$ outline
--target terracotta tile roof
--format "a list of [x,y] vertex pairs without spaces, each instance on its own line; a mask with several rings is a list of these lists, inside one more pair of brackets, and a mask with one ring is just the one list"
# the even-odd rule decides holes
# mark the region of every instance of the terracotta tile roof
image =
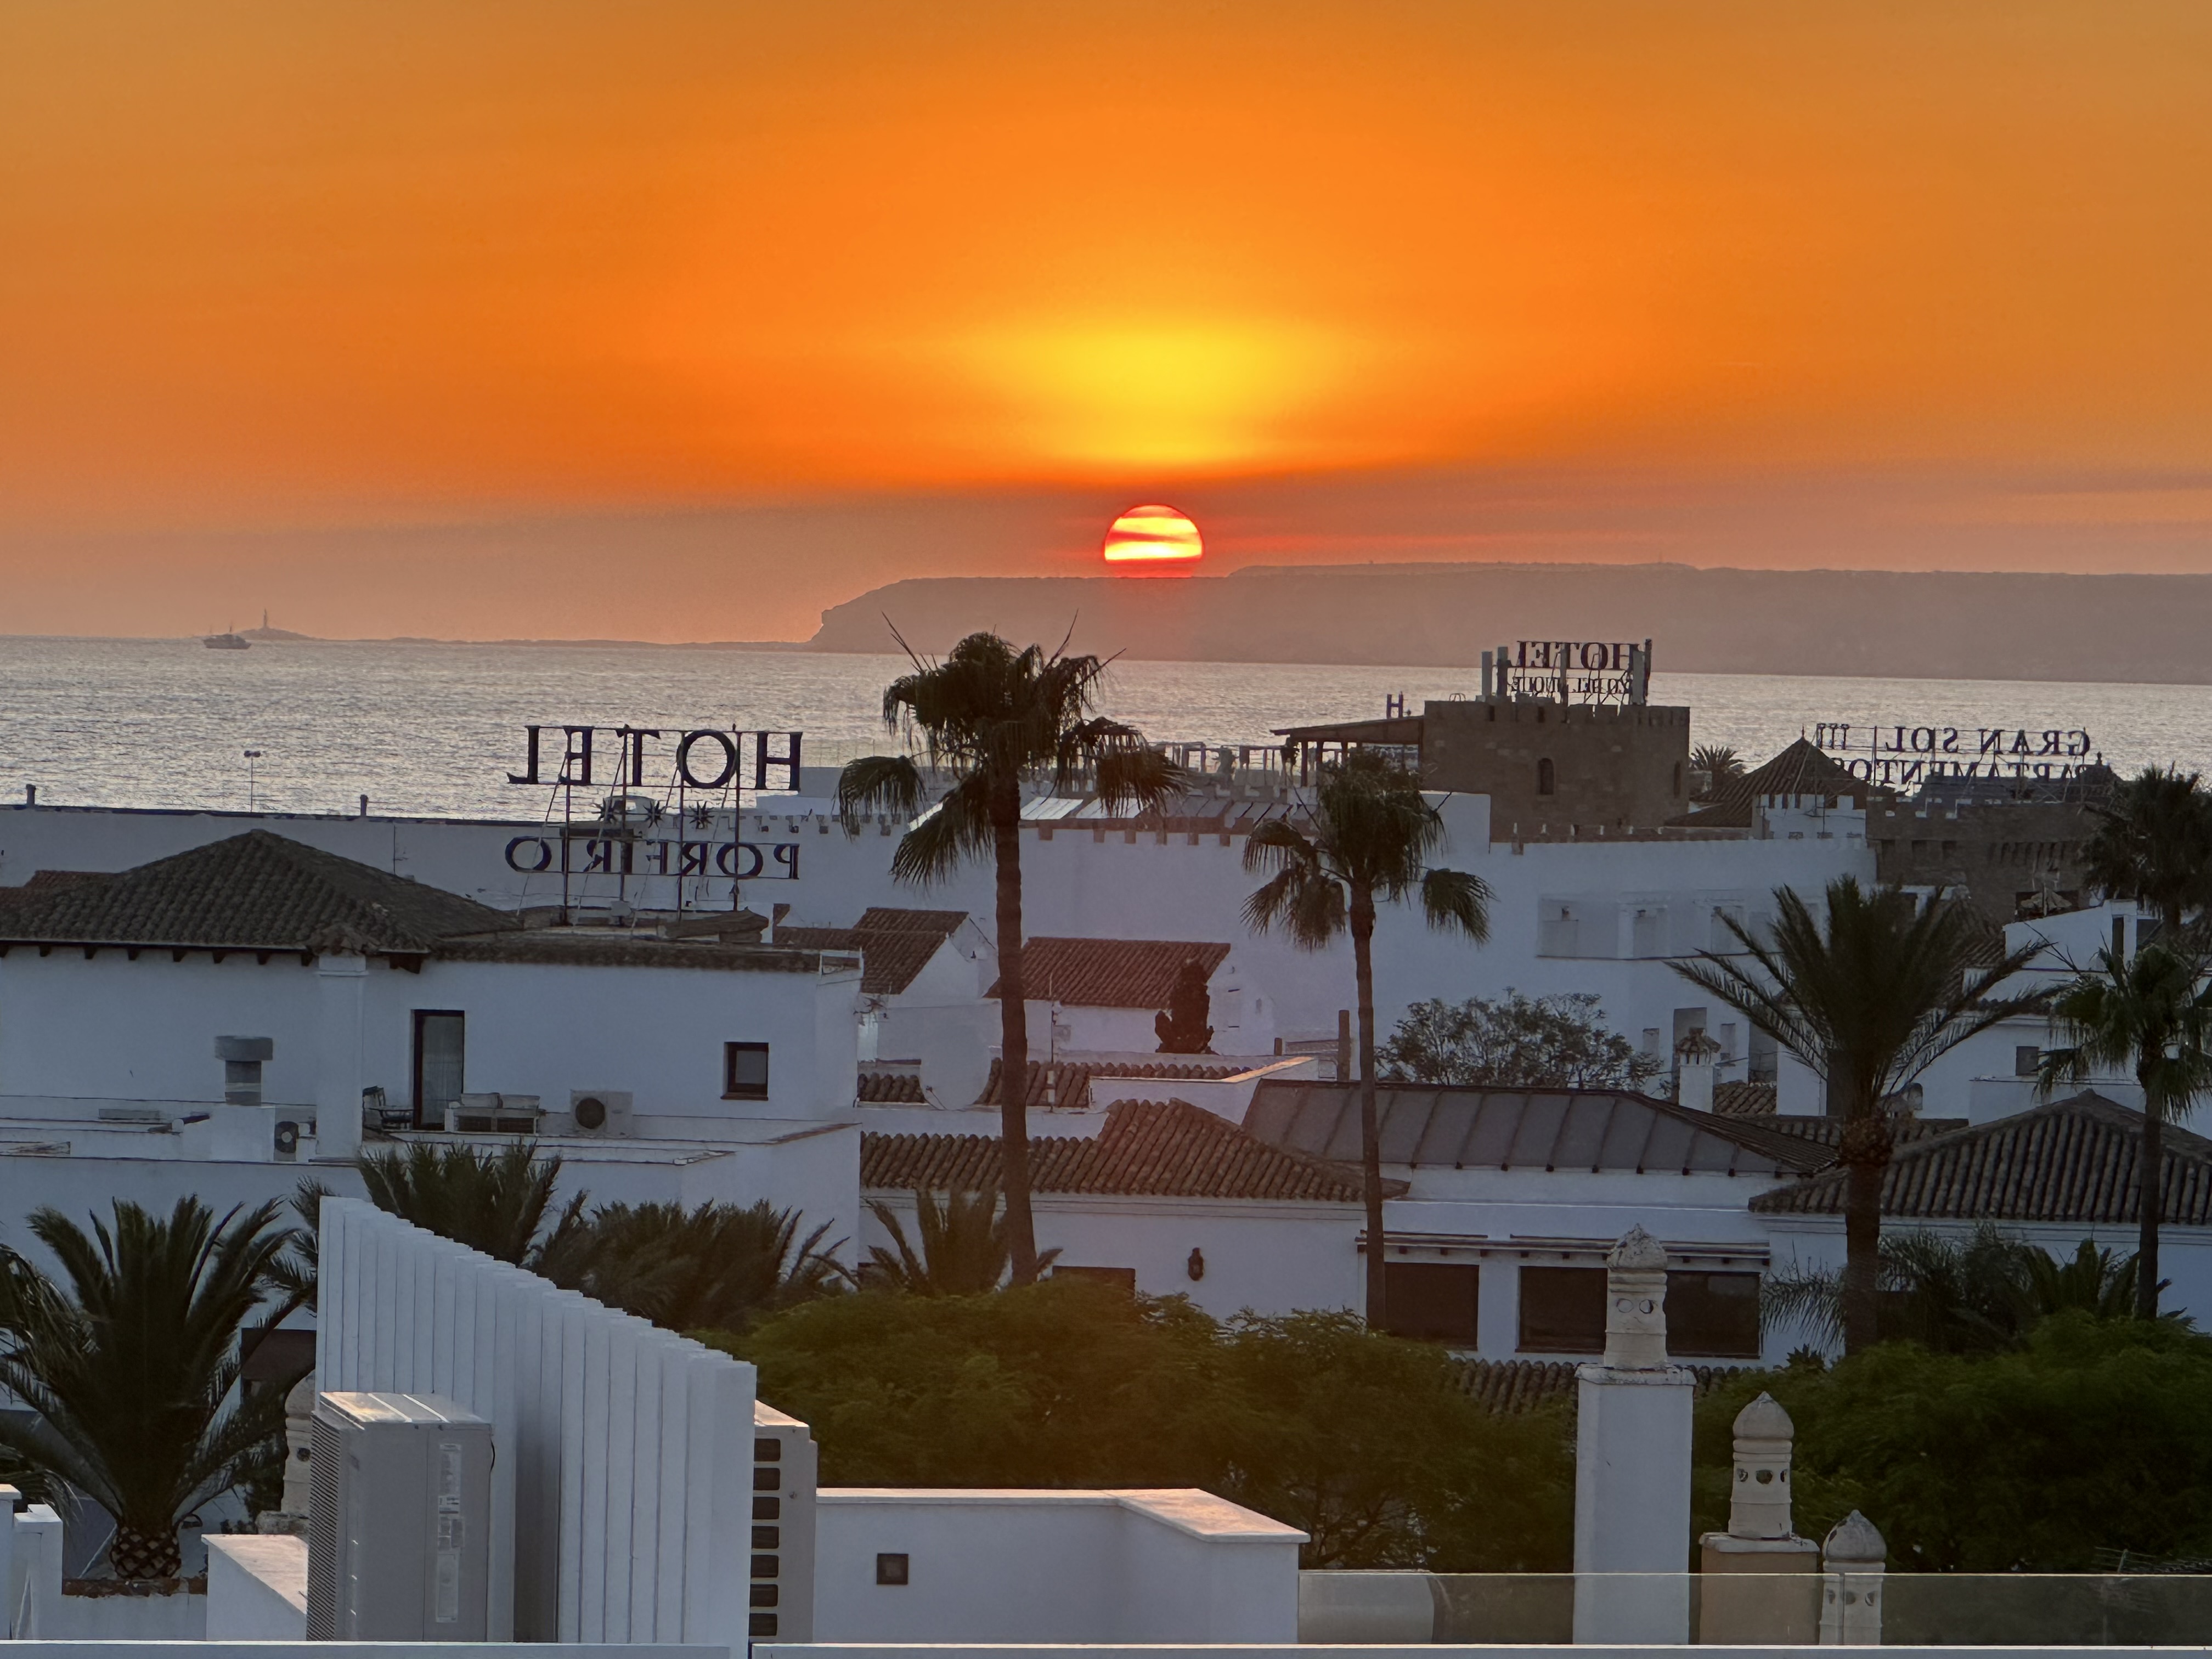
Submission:
[[[1820,1115],[1778,1115],[1756,1120],[1761,1127],[1771,1132],[1789,1135],[1832,1150],[1840,1144],[1843,1120]],[[1927,1118],[1901,1115],[1893,1120],[1893,1143],[1901,1146],[1935,1136],[1951,1133],[1968,1127],[1968,1121],[1962,1118]]]
[[[836,953],[783,946],[726,943],[713,939],[674,939],[609,928],[546,928],[462,936],[438,941],[428,953],[438,959],[493,963],[526,963],[574,966],[610,966],[725,971],[815,974],[836,964]],[[858,960],[847,956],[844,963],[848,971]]]
[[[1994,1122],[1936,1135],[1898,1149],[1885,1174],[1881,1200],[1884,1215],[1905,1218],[2132,1224],[2138,1221],[2142,1115],[2088,1091]],[[2164,1136],[2164,1214],[2172,1225],[2212,1226],[2212,1141],[2170,1125]],[[1754,1199],[1751,1208],[1765,1213],[1841,1215],[1844,1174],[1838,1168]]]
[[[1209,975],[1226,959],[1231,948],[1226,943],[1038,937],[1027,940],[1022,952],[1025,994],[1032,1000],[1050,1000],[1072,1006],[1165,1010],[1176,975],[1185,961],[1195,956]],[[995,981],[986,995],[999,994]]]
[[852,927],[778,927],[775,943],[803,948],[860,951],[864,959],[863,994],[894,995],[908,988],[942,945],[969,918],[966,911],[870,907]]
[[[1531,1091],[1387,1083],[1378,1085],[1376,1100],[1382,1162],[1404,1166],[1634,1170],[1638,1173],[1703,1172],[1770,1176],[1808,1171],[1826,1162],[1826,1154],[1789,1136],[1773,1133],[1759,1121],[1698,1111],[1624,1091]],[[1246,1127],[1263,1139],[1310,1154],[1348,1161],[1359,1156],[1358,1086],[1322,1082],[1262,1081],[1244,1119]]]
[[[1051,1062],[1032,1060],[1025,1106],[1030,1109],[1085,1109],[1090,1106],[1094,1078],[1133,1078],[1167,1080],[1216,1080],[1241,1074],[1243,1065],[1170,1060],[1164,1056],[1158,1064],[1135,1062]],[[988,1106],[1001,1104],[1001,1060],[993,1059],[983,1090],[975,1104]]]
[[[1212,1114],[1181,1100],[1117,1103],[1097,1138],[1038,1137],[1029,1143],[1033,1188],[1040,1193],[1164,1196],[1357,1204],[1361,1201],[1358,1170],[1268,1146]],[[1001,1168],[1000,1142],[988,1135],[862,1134],[861,1185],[865,1191],[973,1191],[997,1184]],[[1385,1183],[1393,1196],[1404,1193],[1404,1182]]]
[[1717,790],[1712,799],[1702,806],[1669,821],[1673,824],[1705,828],[1750,828],[1757,800],[1778,795],[1814,795],[1831,798],[1848,797],[1863,805],[1870,792],[1887,797],[1893,792],[1872,789],[1868,783],[1851,775],[1846,767],[1802,737],[1765,763]]
[[[1579,1361],[1495,1360],[1465,1359],[1455,1364],[1461,1389],[1493,1413],[1510,1414],[1525,1412],[1557,1401],[1574,1402]],[[1694,1395],[1701,1397],[1732,1376],[1739,1368],[1710,1364],[1688,1365],[1695,1378]]]
[[1717,1114],[1728,1116],[1772,1116],[1778,1110],[1778,1085],[1769,1082],[1727,1081],[1715,1084],[1712,1109]]
[[514,918],[466,897],[399,877],[263,830],[254,830],[98,879],[61,884],[47,894],[0,911],[0,934],[7,942],[307,951],[343,941],[351,949],[381,954],[422,954],[447,937],[514,929]]
[[862,1103],[927,1104],[920,1078],[911,1073],[863,1071],[859,1075],[857,1098]]

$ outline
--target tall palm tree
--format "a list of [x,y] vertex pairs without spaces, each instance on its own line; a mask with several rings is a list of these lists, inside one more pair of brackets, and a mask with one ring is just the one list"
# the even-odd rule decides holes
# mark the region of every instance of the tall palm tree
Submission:
[[2155,1318],[2159,1292],[2159,1237],[2162,1218],[2164,1173],[2163,1131],[2167,1123],[2186,1115],[2198,1096],[2212,1085],[2212,989],[2201,959],[2169,947],[2163,938],[2130,957],[2106,949],[2100,953],[2096,969],[2076,974],[2051,1000],[2049,1018],[2057,1043],[2042,1056],[2038,1082],[2046,1095],[2057,1086],[2131,1067],[2144,1096],[2135,1306],[2141,1318]]
[[1001,1033],[1001,1147],[1008,1235],[1015,1283],[1033,1283],[1038,1270],[1029,1176],[1025,1097],[1029,1075],[1019,830],[1024,789],[1042,782],[1061,789],[1082,781],[1105,806],[1159,810],[1181,788],[1183,774],[1134,728],[1094,714],[1107,663],[1094,656],[1013,646],[994,635],[981,631],[960,641],[940,663],[907,652],[914,669],[885,689],[881,712],[887,732],[917,733],[930,770],[951,775],[951,787],[925,813],[929,781],[911,754],[869,757],[849,763],[840,775],[837,801],[848,833],[858,833],[864,813],[884,809],[913,820],[892,856],[893,877],[918,886],[942,880],[970,859],[990,858],[996,876],[996,927]]
[[556,1218],[550,1234],[543,1240],[538,1236],[552,1200],[562,1162],[557,1155],[538,1160],[534,1143],[519,1140],[496,1152],[480,1152],[465,1144],[437,1146],[418,1140],[402,1151],[368,1154],[361,1160],[360,1170],[369,1198],[377,1206],[428,1231],[511,1264],[531,1267],[563,1236],[580,1226],[586,1194],[577,1194]]
[[[941,1206],[933,1192],[915,1191],[916,1237],[910,1243],[900,1218],[883,1200],[869,1200],[866,1207],[890,1236],[891,1246],[871,1245],[863,1282],[923,1296],[978,1295],[999,1289],[1006,1279],[1011,1258],[1007,1225],[994,1188],[975,1192],[951,1194]],[[1055,1249],[1039,1256],[1041,1268],[1060,1253]]]
[[2148,766],[2137,775],[2116,786],[2110,804],[2091,808],[2098,824],[2083,848],[2085,878],[2113,898],[2134,899],[2158,912],[2167,939],[2176,938],[2185,920],[2212,905],[2212,800],[2198,774]]
[[275,1224],[277,1205],[229,1212],[219,1221],[198,1199],[184,1198],[165,1220],[126,1200],[113,1204],[113,1226],[94,1218],[90,1235],[51,1206],[33,1211],[27,1225],[61,1265],[58,1281],[12,1250],[0,1251],[0,1381],[29,1411],[0,1416],[0,1443],[109,1515],[114,1524],[110,1564],[121,1578],[174,1578],[180,1568],[178,1527],[210,1499],[252,1479],[283,1428],[283,1389],[242,1390],[240,1339],[264,1298],[277,1290],[275,1266],[290,1236]]
[[1478,876],[1428,865],[1447,838],[1441,817],[1410,769],[1373,750],[1358,750],[1323,768],[1316,787],[1304,805],[1304,827],[1281,817],[1263,822],[1247,839],[1243,861],[1249,872],[1275,872],[1245,902],[1244,917],[1256,933],[1282,925],[1297,947],[1319,951],[1348,931],[1353,949],[1358,1016],[1363,1190],[1366,1222],[1366,1322],[1378,1330],[1387,1325],[1384,1236],[1376,1091],[1376,1070],[1371,943],[1379,902],[1405,902],[1417,894],[1430,927],[1458,932],[1477,945],[1487,939],[1492,890]]
[[1986,933],[1966,906],[1919,902],[1895,885],[1869,892],[1847,876],[1826,889],[1825,924],[1791,888],[1776,889],[1777,919],[1761,935],[1721,913],[1742,955],[1701,951],[1696,959],[1671,964],[1681,976],[1735,1011],[1824,1078],[1826,1114],[1844,1121],[1837,1160],[1845,1168],[1845,1263],[1841,1309],[1845,1351],[1856,1352],[1878,1340],[1881,1187],[1894,1142],[1886,1102],[1960,1042],[2037,1005],[2037,993],[2000,997],[1996,992],[2042,948],[2039,941],[1990,960]]

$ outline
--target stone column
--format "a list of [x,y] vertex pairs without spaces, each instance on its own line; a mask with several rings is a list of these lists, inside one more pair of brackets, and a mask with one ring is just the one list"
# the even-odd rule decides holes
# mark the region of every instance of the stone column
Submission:
[[319,1015],[316,1085],[316,1158],[325,1161],[350,1161],[358,1156],[361,1144],[364,990],[368,963],[364,957],[349,951],[330,951],[317,957]]
[[310,1465],[311,1420],[316,1398],[315,1376],[311,1371],[289,1391],[285,1402],[286,1456],[280,1510],[263,1511],[257,1518],[257,1530],[263,1534],[305,1535],[307,1528],[312,1486]]
[[1705,1576],[1729,1575],[1725,1583],[1709,1577],[1700,1599],[1698,1642],[1723,1644],[1812,1644],[1817,1639],[1820,1594],[1810,1577],[1820,1569],[1819,1545],[1793,1534],[1791,1474],[1794,1426],[1785,1410],[1764,1392],[1738,1414],[1734,1425],[1735,1462],[1729,1529],[1700,1537],[1700,1569]]
[[1856,1509],[1832,1530],[1823,1544],[1824,1589],[1819,1636],[1820,1645],[1880,1645],[1881,1641],[1881,1592],[1886,1566],[1886,1543],[1876,1529]]
[[1667,1260],[1664,1249],[1639,1226],[1632,1230],[1608,1254],[1606,1346],[1601,1362],[1579,1367],[1575,1526],[1575,1640],[1578,1643],[1680,1644],[1689,1640],[1689,1565],[1692,1373],[1671,1364],[1667,1355],[1664,1306]]

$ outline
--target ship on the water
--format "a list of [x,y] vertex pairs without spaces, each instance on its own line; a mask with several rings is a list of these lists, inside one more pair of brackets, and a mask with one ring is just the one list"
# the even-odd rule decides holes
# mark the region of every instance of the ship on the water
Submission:
[[203,644],[209,649],[244,651],[251,648],[247,639],[231,630],[204,637]]

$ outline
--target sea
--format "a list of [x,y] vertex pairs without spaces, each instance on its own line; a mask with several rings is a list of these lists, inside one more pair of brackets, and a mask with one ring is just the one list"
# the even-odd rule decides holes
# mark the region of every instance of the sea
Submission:
[[[512,786],[528,724],[801,731],[808,762],[836,763],[878,744],[882,690],[908,665],[901,657],[697,647],[283,641],[220,652],[191,640],[0,637],[0,803],[20,801],[33,786],[41,804],[352,813],[366,794],[373,811],[423,816],[538,817],[543,793]],[[2123,770],[2154,762],[2212,769],[2212,686],[1667,673],[1653,673],[1651,700],[1692,709],[1692,742],[1731,744],[1754,763],[1820,725],[1850,724],[1856,745],[1878,730],[1905,748],[1954,741],[1967,759],[1996,731],[2008,752],[2047,750],[2046,734]],[[1266,744],[1273,729],[1295,723],[1381,716],[1393,696],[1417,711],[1423,700],[1474,695],[1478,673],[1464,667],[1121,661],[1111,665],[1101,707],[1160,740]]]

